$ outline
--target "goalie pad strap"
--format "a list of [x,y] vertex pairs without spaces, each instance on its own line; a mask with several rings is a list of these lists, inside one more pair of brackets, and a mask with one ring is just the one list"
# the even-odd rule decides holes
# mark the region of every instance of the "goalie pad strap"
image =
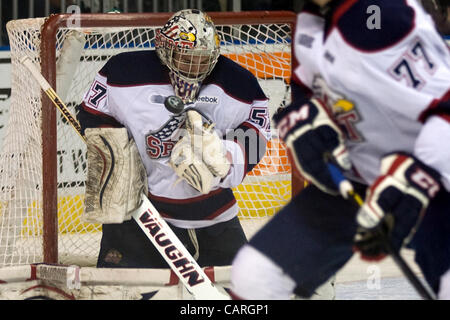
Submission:
[[[108,172],[105,172],[107,168],[106,169],[106,164],[107,162],[105,157],[100,149],[96,146],[94,146],[97,150],[99,154],[102,158],[104,162],[103,171],[100,180],[105,182],[101,184],[101,189],[99,195],[99,202],[100,208],[102,208],[103,196],[107,185],[113,173],[115,160],[114,153],[111,146],[108,142],[103,136],[99,136],[108,150],[111,157],[110,166]],[[105,176],[106,173],[106,178]]]

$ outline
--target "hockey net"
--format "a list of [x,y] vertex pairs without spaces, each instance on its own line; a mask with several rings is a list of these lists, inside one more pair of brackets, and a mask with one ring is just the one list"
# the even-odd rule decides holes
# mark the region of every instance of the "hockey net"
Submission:
[[[41,91],[39,86],[18,61],[25,55],[31,58],[73,113],[90,85],[96,73],[111,56],[121,52],[133,50],[154,50],[153,41],[156,29],[162,26],[170,17],[170,13],[148,14],[88,14],[75,17],[68,15],[55,15],[45,19],[41,18],[10,21],[7,26],[11,49],[12,75],[12,92],[8,123],[0,155],[0,266],[6,266],[44,262],[88,266],[95,265],[101,236],[101,225],[83,223],[80,219],[83,209],[86,168],[86,149],[83,142]],[[256,75],[264,91],[270,99],[270,114],[289,102],[290,54],[291,31],[295,16],[293,12],[240,12],[236,13],[210,13],[221,37],[221,53],[236,61]],[[272,130],[273,138],[269,143],[266,154],[261,162],[234,191],[240,207],[240,219],[249,237],[291,198],[291,171],[285,147],[277,138],[276,131]]]

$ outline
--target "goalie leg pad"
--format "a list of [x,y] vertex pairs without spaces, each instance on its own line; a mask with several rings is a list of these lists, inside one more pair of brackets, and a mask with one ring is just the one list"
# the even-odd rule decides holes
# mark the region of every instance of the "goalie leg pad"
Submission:
[[147,193],[146,171],[142,162],[134,140],[129,138],[126,128],[88,128],[85,132],[88,164],[85,201],[85,209],[82,218],[85,222],[96,223],[120,223],[131,219],[131,212],[139,206],[141,193]]

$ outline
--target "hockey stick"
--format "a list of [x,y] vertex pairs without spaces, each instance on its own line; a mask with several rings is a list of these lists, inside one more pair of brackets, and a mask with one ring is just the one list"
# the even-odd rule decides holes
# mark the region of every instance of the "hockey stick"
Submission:
[[[207,300],[230,300],[229,296],[221,292],[210,280],[178,238],[156,209],[148,199],[144,192],[141,196],[141,206],[132,212],[132,217],[150,240],[186,288],[196,299]],[[85,141],[79,122],[73,117],[70,111],[58,96],[51,86],[34,65],[30,58],[25,56],[20,61],[30,72],[53,103],[76,131],[81,138]]]
[[[434,294],[430,292],[414,273],[406,262],[402,257],[399,252],[394,249],[391,242],[386,234],[383,234],[385,245],[388,252],[390,254],[394,261],[417,292],[424,300],[434,300],[436,299]],[[328,163],[328,169],[333,179],[334,183],[338,186],[339,190],[344,197],[347,198],[346,195],[360,208],[364,202],[358,193],[355,192],[351,184],[343,175],[337,166],[329,162]]]

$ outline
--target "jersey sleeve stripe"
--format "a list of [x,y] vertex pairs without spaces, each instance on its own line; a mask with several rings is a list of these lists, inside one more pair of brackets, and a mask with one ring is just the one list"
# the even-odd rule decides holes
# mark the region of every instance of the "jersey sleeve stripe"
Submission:
[[185,204],[199,201],[203,201],[222,192],[222,189],[216,189],[218,190],[214,190],[207,194],[189,198],[187,199],[180,199],[170,198],[159,196],[154,195],[150,193],[148,195],[150,200],[152,200],[166,203],[179,204]]
[[422,122],[424,122],[432,115],[437,115],[443,118],[444,120],[449,121],[450,117],[450,90],[448,90],[441,98],[432,100],[432,101],[429,105],[419,116],[418,120]]
[[161,86],[166,85],[171,86],[170,82],[151,82],[133,83],[126,84],[116,83],[109,81],[107,82],[108,86],[112,87],[125,88],[129,87],[148,86]]
[[82,132],[84,135],[84,130],[87,128],[112,127],[119,128],[124,126],[116,120],[116,119],[97,110],[95,110],[87,106],[82,102],[77,108],[77,118],[82,128]]
[[450,115],[440,115],[440,119],[441,118],[450,124]]
[[[196,197],[188,199],[171,199],[155,196],[149,193],[149,198],[154,206],[156,207],[163,217],[173,219],[192,221],[205,220],[212,220],[236,204],[236,200],[231,189],[218,189],[204,196]],[[180,211],[180,204],[183,204],[183,210]]]

